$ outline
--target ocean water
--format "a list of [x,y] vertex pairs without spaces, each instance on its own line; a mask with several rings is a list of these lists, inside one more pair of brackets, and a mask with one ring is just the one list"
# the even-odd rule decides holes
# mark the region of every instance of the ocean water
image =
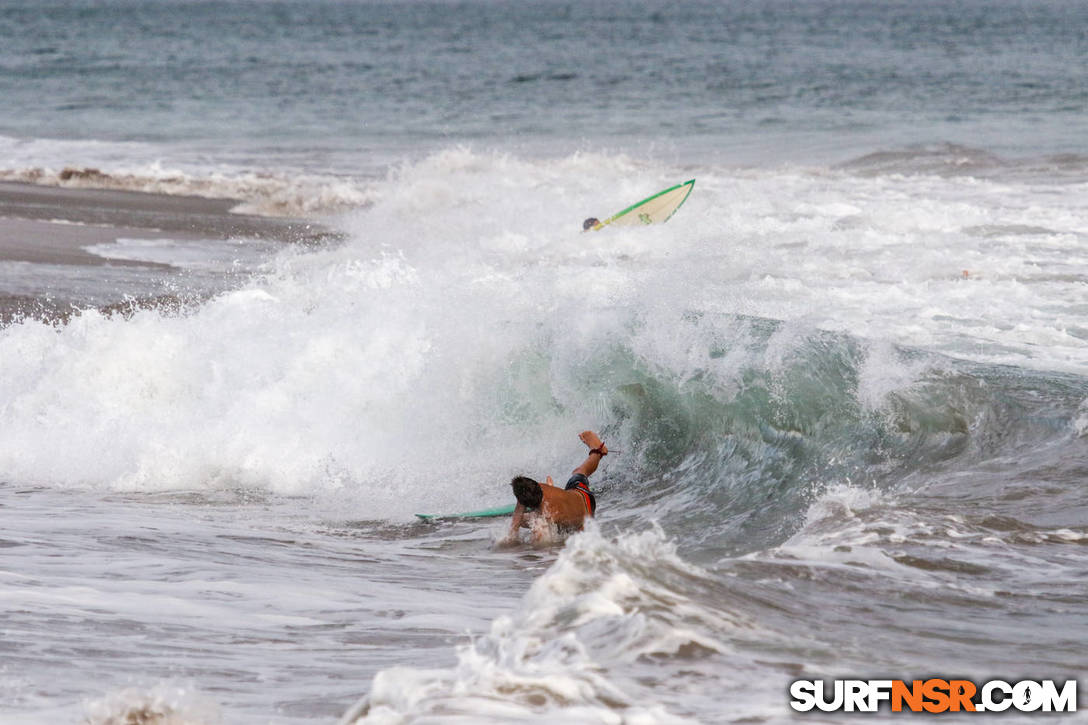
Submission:
[[[141,716],[174,723],[450,722],[786,722],[791,680],[845,677],[1081,678],[1085,665],[1088,411],[1088,7],[1078,2],[290,2],[51,1],[0,5],[0,179],[40,184],[238,198],[238,212],[308,218],[342,234],[317,248],[252,240],[124,240],[88,250],[107,259],[153,262],[186,271],[150,288],[177,301],[119,312],[95,308],[102,294],[152,295],[120,273],[11,262],[0,268],[0,293],[43,296],[60,285],[85,301],[78,315],[28,317],[0,329],[0,723],[108,723]],[[504,548],[505,519],[425,524],[412,515],[508,504],[511,475],[564,476],[585,454],[575,434],[592,427],[614,450],[593,480],[600,513],[582,534]],[[581,223],[691,177],[695,192],[668,225],[581,234]]]

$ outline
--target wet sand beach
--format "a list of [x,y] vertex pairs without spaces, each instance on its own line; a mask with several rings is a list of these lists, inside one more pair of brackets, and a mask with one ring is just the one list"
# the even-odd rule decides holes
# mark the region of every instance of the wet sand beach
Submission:
[[[0,181],[0,325],[25,316],[51,319],[67,316],[80,307],[108,308],[123,300],[146,304],[163,300],[162,286],[181,271],[169,263],[143,259],[128,259],[102,252],[121,240],[160,240],[165,243],[213,243],[217,240],[253,240],[262,242],[315,244],[333,237],[327,229],[308,221],[230,213],[241,201],[111,190],[77,189]],[[209,291],[197,285],[197,293]]]
[[[75,244],[92,244],[102,242],[111,233],[90,231],[96,227],[109,227],[116,238],[164,237],[181,235],[194,238],[250,238],[294,242],[318,241],[328,235],[327,231],[309,221],[230,213],[240,200],[166,195],[141,192],[40,186],[15,182],[0,182],[0,259],[23,259],[36,246],[43,247],[37,256],[57,254]],[[86,241],[81,241],[76,234],[62,235],[55,230],[59,223],[86,225]],[[37,221],[45,225],[20,225],[15,231],[8,228],[12,220]]]

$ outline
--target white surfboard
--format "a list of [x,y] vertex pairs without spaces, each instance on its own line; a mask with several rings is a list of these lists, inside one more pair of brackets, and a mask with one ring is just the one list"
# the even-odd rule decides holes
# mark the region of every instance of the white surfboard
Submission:
[[682,205],[693,190],[695,178],[666,189],[636,203],[592,227],[596,231],[608,225],[626,226],[631,225],[644,225],[662,223],[666,222]]

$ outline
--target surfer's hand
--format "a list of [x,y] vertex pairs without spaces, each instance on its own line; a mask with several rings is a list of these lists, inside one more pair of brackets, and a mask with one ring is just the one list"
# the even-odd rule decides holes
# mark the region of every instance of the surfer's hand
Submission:
[[554,487],[554,482],[551,476],[550,475],[546,477],[545,485],[552,486]]
[[607,453],[607,449],[604,445],[599,437],[595,432],[587,430],[578,435],[584,444],[585,443],[590,450],[597,449],[601,449],[603,453]]

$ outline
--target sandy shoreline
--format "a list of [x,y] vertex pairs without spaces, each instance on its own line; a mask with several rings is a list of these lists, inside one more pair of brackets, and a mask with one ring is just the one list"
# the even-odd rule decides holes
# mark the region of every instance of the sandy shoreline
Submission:
[[[273,218],[230,213],[240,201],[113,190],[75,189],[0,181],[0,265],[6,265],[0,277],[0,325],[25,316],[54,319],[70,315],[72,309],[85,307],[110,308],[127,299],[156,305],[162,301],[162,281],[185,273],[167,264],[113,258],[88,252],[87,247],[115,244],[118,240],[170,240],[181,242],[247,239],[273,242],[313,244],[337,238],[335,234],[319,224],[295,219]],[[200,295],[214,290],[204,283]],[[73,273],[57,272],[69,268]]]
[[248,238],[289,242],[315,242],[333,236],[327,229],[308,221],[233,214],[229,210],[239,204],[238,200],[174,196],[130,191],[75,189],[0,181],[0,259],[54,264],[97,264],[105,261],[80,249],[85,246],[129,238],[217,239]]
[[92,245],[114,243],[120,238],[135,239],[147,239],[163,237],[163,233],[142,229],[89,225],[67,221],[45,221],[14,218],[0,218],[0,261],[29,262],[35,264],[139,266],[155,266],[168,269],[168,265],[124,260],[114,260],[85,251],[84,247]]

